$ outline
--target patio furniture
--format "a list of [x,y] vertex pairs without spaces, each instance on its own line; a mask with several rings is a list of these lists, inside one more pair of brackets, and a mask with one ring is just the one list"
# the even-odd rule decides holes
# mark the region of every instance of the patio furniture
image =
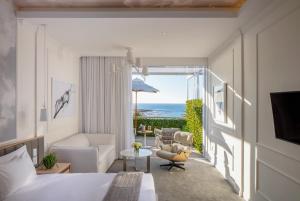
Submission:
[[189,157],[191,152],[191,148],[193,141],[193,137],[191,133],[178,131],[174,134],[174,139],[175,143],[167,145],[161,145],[161,150],[157,151],[156,154],[159,158],[165,159],[171,161],[167,164],[160,165],[161,167],[164,166],[169,167],[168,170],[170,170],[174,167],[176,167],[185,170],[184,166],[184,162],[188,160]]
[[178,128],[164,128],[160,129],[154,129],[155,139],[155,143],[156,147],[158,147],[163,144],[172,144],[174,140],[174,136],[175,132],[180,131],[180,129]]
[[135,97],[136,101],[135,102],[135,106],[134,123],[134,130],[136,133],[138,125],[137,124],[137,115],[138,111],[137,104],[137,93],[140,92],[156,93],[160,91],[151,86],[147,84],[142,80],[137,78],[136,77],[133,81],[132,79],[132,91],[136,92]]
[[141,149],[137,152],[134,151],[134,149],[124,149],[126,150],[122,150],[120,153],[123,158],[123,171],[126,171],[127,169],[127,159],[130,158],[134,158],[135,160],[135,166],[136,164],[136,159],[139,158],[147,157],[147,173],[150,173],[150,156],[152,155],[152,151],[148,149]]
[[153,133],[153,131],[151,130],[143,130],[145,131],[141,130],[139,131],[137,131],[137,133],[145,135],[144,136],[144,142],[143,147],[146,148],[151,148],[151,146],[147,146],[147,141],[146,136]]

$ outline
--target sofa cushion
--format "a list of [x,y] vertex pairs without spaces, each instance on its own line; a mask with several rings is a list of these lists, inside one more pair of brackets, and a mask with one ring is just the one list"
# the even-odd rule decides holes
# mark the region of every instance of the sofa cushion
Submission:
[[101,172],[106,172],[107,170],[111,165],[115,159],[116,154],[115,151],[115,147],[112,145],[99,145],[98,148],[98,155],[99,153],[98,160],[98,171]]
[[82,134],[77,134],[61,141],[59,141],[52,146],[56,147],[89,147],[90,145],[90,144],[87,137]]
[[111,151],[114,151],[114,146],[112,145],[98,145],[99,163],[100,162],[101,164],[101,159],[102,159],[108,156]]

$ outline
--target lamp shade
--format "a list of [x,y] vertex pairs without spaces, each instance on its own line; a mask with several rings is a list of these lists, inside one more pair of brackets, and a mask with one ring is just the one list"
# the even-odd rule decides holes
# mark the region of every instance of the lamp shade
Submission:
[[148,69],[148,67],[147,66],[143,66],[142,70],[142,74],[145,76],[147,76],[149,74]]
[[141,58],[136,58],[136,63],[134,64],[138,67],[141,67],[142,65],[142,63]]
[[48,121],[48,116],[47,109],[46,108],[42,108],[40,111],[40,121]]
[[134,60],[133,55],[131,48],[128,48],[126,58],[127,56],[127,61],[129,65],[133,65],[134,64]]

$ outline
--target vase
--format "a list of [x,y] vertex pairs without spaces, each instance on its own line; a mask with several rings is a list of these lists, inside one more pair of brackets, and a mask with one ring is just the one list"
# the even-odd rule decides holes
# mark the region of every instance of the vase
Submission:
[[137,149],[138,148],[134,148],[134,151],[137,155],[139,152],[139,148]]

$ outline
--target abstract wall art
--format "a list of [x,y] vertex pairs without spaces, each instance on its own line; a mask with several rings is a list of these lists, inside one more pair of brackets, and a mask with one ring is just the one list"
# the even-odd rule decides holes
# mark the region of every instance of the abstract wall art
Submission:
[[213,90],[214,94],[213,93],[214,111],[214,116],[215,120],[224,123],[226,123],[227,118],[227,102],[226,104],[227,96],[227,85],[226,83],[222,83],[222,84],[214,86]]
[[70,117],[74,115],[75,113],[76,106],[75,105],[75,89],[74,84],[56,80],[52,78],[52,115],[51,115],[53,119],[56,119],[66,117]]

